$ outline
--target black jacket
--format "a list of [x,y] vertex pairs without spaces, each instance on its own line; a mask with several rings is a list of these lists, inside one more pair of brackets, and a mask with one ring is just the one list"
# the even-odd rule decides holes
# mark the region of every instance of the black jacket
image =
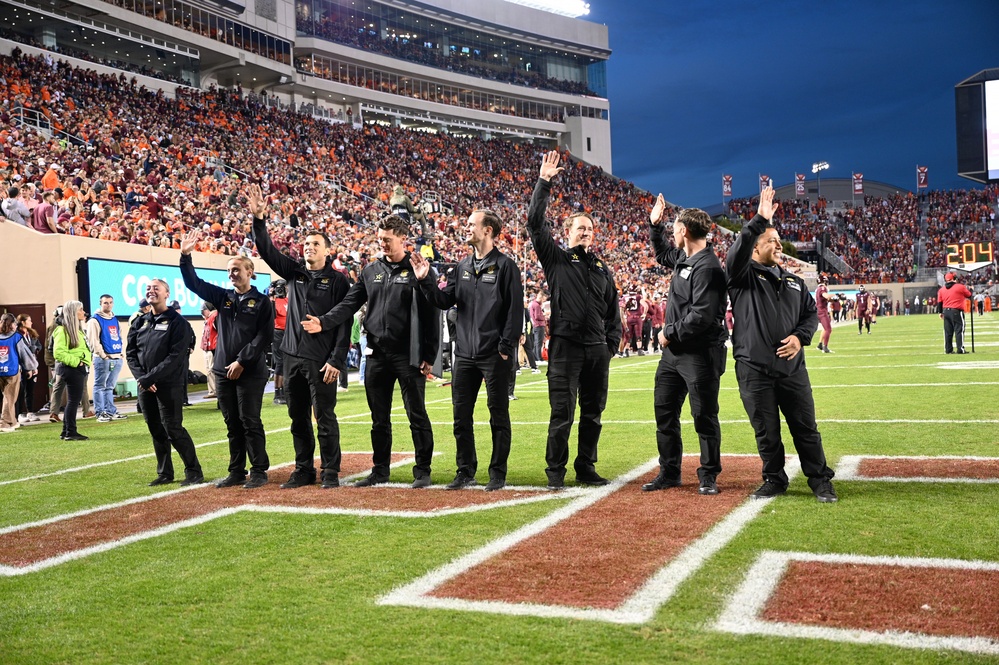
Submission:
[[439,313],[428,301],[420,290],[407,252],[402,260],[393,268],[384,258],[372,262],[365,266],[356,282],[337,306],[320,317],[324,331],[349,321],[352,326],[352,316],[367,302],[367,307],[364,320],[368,346],[386,353],[409,354],[411,365],[418,367],[421,362],[434,363],[438,352],[441,326]]
[[674,353],[697,351],[724,346],[728,336],[724,321],[727,303],[726,274],[710,245],[701,251],[688,258],[682,249],[670,247],[665,239],[665,225],[661,223],[651,226],[651,236],[657,261],[662,265],[673,270],[666,311],[663,332],[669,342],[669,348]]
[[788,361],[777,356],[776,351],[782,344],[781,340],[793,334],[797,336],[803,347],[808,346],[818,325],[818,317],[815,302],[803,279],[778,267],[779,278],[773,275],[771,270],[751,258],[757,239],[768,227],[766,219],[757,214],[749,223],[745,224],[729,251],[726,260],[734,322],[733,338],[734,356],[737,362],[745,362],[772,376],[788,376],[805,369],[804,350]]
[[432,304],[444,310],[457,305],[457,316],[455,342],[455,355],[469,359],[486,358],[500,353],[509,357],[517,352],[523,325],[523,288],[519,269],[514,261],[494,247],[484,259],[479,271],[474,271],[473,254],[468,254],[451,272],[443,290],[438,289],[434,274],[420,281],[421,289]]
[[536,253],[544,271],[551,293],[552,311],[549,324],[550,335],[586,345],[606,344],[613,354],[617,352],[622,334],[622,328],[618,300],[618,292],[612,275],[606,263],[580,247],[563,250],[555,242],[545,215],[552,183],[539,178],[532,197],[528,214],[528,228]]
[[129,368],[140,387],[148,388],[154,385],[183,385],[187,380],[185,372],[189,355],[190,341],[194,334],[191,325],[175,310],[168,308],[164,313],[157,315],[152,311],[135,319],[127,336],[126,356]]
[[319,317],[329,311],[343,299],[350,287],[346,277],[332,267],[332,262],[329,258],[317,279],[313,279],[305,264],[293,260],[276,249],[273,245],[268,234],[265,220],[254,218],[253,225],[254,240],[261,257],[270,267],[288,282],[287,324],[282,343],[282,353],[326,363],[341,371],[346,371],[346,357],[350,344],[350,333],[352,322],[345,322],[339,327],[313,335],[306,332],[300,324],[308,314]]
[[268,347],[272,342],[274,326],[274,308],[270,300],[253,287],[241,297],[232,289],[224,289],[204,281],[197,276],[191,255],[182,255],[179,263],[185,286],[204,300],[213,304],[218,312],[216,323],[218,335],[212,370],[216,374],[224,376],[227,372],[226,367],[237,360],[244,369],[243,376],[266,376],[269,371],[264,358]]

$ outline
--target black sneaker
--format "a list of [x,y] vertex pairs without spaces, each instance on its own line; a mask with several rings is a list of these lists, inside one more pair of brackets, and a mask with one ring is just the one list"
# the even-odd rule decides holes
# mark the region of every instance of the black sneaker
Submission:
[[257,474],[251,473],[250,478],[241,486],[245,489],[255,489],[263,486],[268,483],[268,477],[266,473],[262,474]]
[[246,476],[242,474],[237,474],[231,473],[226,477],[216,482],[215,485],[216,488],[225,488],[243,485],[246,481]]
[[89,440],[89,437],[79,434],[73,434],[61,436],[61,439],[65,441],[84,441]]
[[714,477],[706,477],[701,479],[698,491],[700,495],[716,495],[721,491],[719,490]]
[[838,502],[838,497],[830,480],[824,480],[819,483],[813,491],[818,502],[827,503]]
[[473,477],[458,473],[455,477],[449,484],[445,486],[445,489],[454,490],[463,489],[477,485],[477,480]]
[[755,499],[762,499],[774,497],[786,493],[788,487],[782,486],[767,480],[754,492],[750,496]]
[[598,475],[595,472],[594,474],[581,476],[577,475],[576,480],[578,484],[589,486],[604,486],[609,484],[609,480]]
[[670,488],[679,487],[682,485],[682,481],[677,478],[670,478],[660,473],[654,480],[642,486],[642,491],[649,492],[662,490]]
[[308,485],[312,485],[316,483],[316,476],[314,470],[310,472],[306,471],[296,471],[292,473],[288,481],[280,485],[280,489],[293,489]]
[[375,474],[371,474],[365,478],[354,483],[354,487],[369,487],[389,482],[389,477],[377,476]]
[[562,490],[565,486],[563,478],[549,478],[547,485],[547,489],[552,490]]
[[488,492],[495,491],[502,489],[506,484],[505,479],[496,478],[492,478],[487,484],[484,489]]
[[205,483],[206,481],[203,475],[199,474],[198,475],[188,476],[180,484],[180,486],[187,486]]
[[429,475],[425,476],[416,477],[410,486],[414,489],[418,489],[430,487],[432,483]]
[[818,342],[817,349],[820,351],[822,351],[824,347],[824,345],[820,342],[819,344]]
[[338,474],[330,472],[328,472],[323,475],[322,485],[321,483],[321,489],[332,489],[340,487],[340,484]]
[[152,482],[148,483],[148,486],[153,487],[173,483],[174,479],[169,477],[163,476],[157,476]]

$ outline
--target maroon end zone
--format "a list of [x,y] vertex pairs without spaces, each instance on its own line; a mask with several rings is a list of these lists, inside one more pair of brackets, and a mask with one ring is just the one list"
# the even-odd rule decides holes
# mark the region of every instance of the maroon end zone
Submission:
[[999,571],[987,570],[835,563],[815,561],[792,561],[760,617],[764,620],[824,627],[882,632],[895,631],[947,636],[999,638]]
[[930,458],[925,459],[900,457],[902,458],[863,458],[857,470],[857,476],[863,478],[921,478],[999,480],[999,459],[964,459]]
[[[504,491],[487,493],[479,491],[448,492],[431,489],[417,490],[393,487],[320,489],[317,485],[288,490],[281,490],[278,485],[288,479],[292,469],[290,465],[270,471],[268,484],[258,489],[244,490],[238,487],[221,489],[206,485],[185,492],[174,492],[142,502],[100,510],[87,514],[0,535],[0,565],[24,567],[61,555],[112,542],[226,509],[247,505],[319,508],[339,508],[360,510],[425,512],[493,503],[531,496],[537,496],[537,492]],[[344,455],[340,475],[347,476],[365,471],[369,466],[369,457],[360,455]],[[398,462],[412,457],[406,454],[394,454],[392,462]]]
[[718,477],[721,493],[716,496],[702,496],[697,493],[696,459],[685,458],[682,487],[651,493],[641,492],[641,484],[652,479],[652,475],[632,482],[582,511],[449,580],[429,593],[432,597],[478,601],[522,602],[583,608],[613,609],[629,598],[658,570],[742,503],[760,483],[760,461],[756,456],[736,457],[723,456],[723,472]]

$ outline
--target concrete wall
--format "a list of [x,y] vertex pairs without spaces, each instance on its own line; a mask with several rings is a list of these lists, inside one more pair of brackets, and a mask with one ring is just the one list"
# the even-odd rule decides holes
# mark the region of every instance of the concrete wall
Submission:
[[612,159],[610,125],[609,121],[598,119],[575,116],[567,118],[565,123],[568,134],[563,136],[563,143],[574,156],[590,164],[600,166],[606,173],[612,173]]
[[[45,324],[35,321],[35,330],[42,330],[51,322],[48,318],[56,307],[71,299],[80,299],[76,271],[77,261],[81,258],[97,258],[172,265],[179,265],[180,252],[176,250],[128,244],[74,236],[41,234],[11,222],[0,223],[0,245],[3,249],[3,259],[0,265],[0,310],[4,304],[43,304],[47,313]],[[197,268],[214,268],[224,270],[230,257],[203,253],[193,253],[194,263]],[[191,369],[205,372],[204,355],[198,350],[192,356]],[[189,319],[199,339],[203,328],[202,320]],[[115,315],[131,315],[122,302],[116,302]],[[273,273],[262,260],[254,259],[260,271]],[[262,291],[267,285],[258,279],[253,282]],[[127,336],[127,322],[122,322],[122,334]],[[122,373],[122,378],[131,378],[126,366]]]

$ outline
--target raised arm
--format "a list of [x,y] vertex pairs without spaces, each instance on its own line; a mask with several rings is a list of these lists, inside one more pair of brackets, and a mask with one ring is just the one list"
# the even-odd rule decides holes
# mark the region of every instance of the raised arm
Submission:
[[736,238],[726,257],[726,266],[730,285],[736,285],[743,281],[748,273],[750,263],[757,238],[765,232],[779,205],[773,203],[774,191],[772,187],[768,186],[761,193],[757,214],[748,223],[744,224],[740,232]]
[[192,230],[182,236],[181,246],[180,269],[185,286],[204,300],[215,305],[216,309],[220,309],[226,293],[225,289],[209,283],[199,278],[193,265],[191,254],[201,236],[200,232]]
[[527,227],[537,254],[543,266],[554,259],[558,254],[558,248],[552,236],[551,228],[546,219],[547,204],[551,189],[551,178],[563,171],[564,167],[559,166],[560,157],[558,151],[552,151],[544,155],[539,173],[539,178],[533,193],[528,213]]
[[662,221],[666,206],[664,196],[660,193],[650,214],[651,237],[657,262],[664,266],[672,269],[677,264],[685,258],[685,253],[679,248],[671,247],[666,239],[666,229]]
[[252,230],[254,242],[261,257],[273,270],[286,280],[293,280],[297,273],[298,263],[275,248],[270,238],[264,217],[267,205],[259,185],[251,184],[248,190],[247,201],[248,209],[253,218]]

